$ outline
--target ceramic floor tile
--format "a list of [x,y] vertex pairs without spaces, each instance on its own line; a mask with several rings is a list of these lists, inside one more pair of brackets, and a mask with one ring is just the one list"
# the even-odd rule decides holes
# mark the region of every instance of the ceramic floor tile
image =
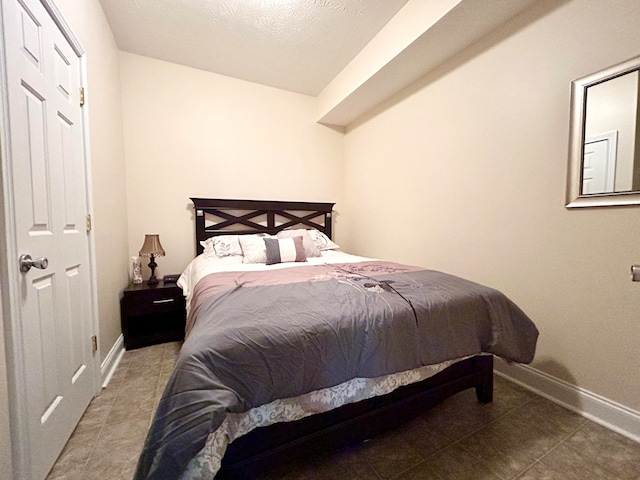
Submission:
[[406,441],[425,458],[453,444],[459,437],[452,429],[448,422],[442,422],[438,415],[427,413],[402,427]]
[[531,401],[526,403],[510,416],[511,420],[522,425],[524,427],[531,425],[536,425],[539,429],[550,432],[556,432],[561,435],[567,435],[574,432],[586,422],[586,419],[575,413],[541,397],[534,397]]
[[502,480],[502,477],[488,464],[465,449],[459,444],[455,444],[445,450],[434,455],[427,460],[430,467],[444,480]]
[[428,428],[434,428],[446,436],[458,439],[470,434],[509,412],[512,408],[502,406],[498,400],[488,404],[483,404],[477,400],[474,389],[457,394],[437,406],[425,415],[425,421],[429,424]]
[[131,471],[133,466],[137,465],[137,459],[142,448],[141,442],[139,445],[122,448],[100,455],[90,458],[85,465],[83,475],[83,480],[119,480],[130,479],[132,476],[125,476],[125,472]]
[[[522,474],[515,479],[517,480],[570,480],[564,476],[562,472],[558,472],[540,463],[537,463],[532,466],[526,471]],[[582,480],[589,480],[583,478]]]
[[132,362],[128,369],[128,374],[132,369],[135,370],[154,369],[159,370],[163,363],[163,353],[161,352],[151,356],[142,358],[132,361]]
[[83,480],[82,474],[86,461],[82,462],[75,462],[70,464],[66,464],[59,461],[58,460],[46,478],[46,480]]
[[574,432],[584,424],[584,419],[573,413],[541,398],[526,403],[514,411],[500,418],[485,428],[492,435],[503,437],[506,442],[527,451],[537,460],[555,447],[567,437],[570,433]]
[[136,470],[137,464],[137,457],[136,460],[133,462],[127,465],[123,466],[123,468],[121,472],[121,479],[126,480],[133,479]]
[[486,427],[486,435],[502,437],[507,444],[518,445],[520,449],[526,451],[535,459],[539,459],[558,445],[565,437],[565,436],[557,432],[550,432],[547,430],[540,429],[533,425],[529,425],[524,427],[520,424],[515,422],[507,415]]
[[47,480],[54,480],[66,479],[71,480],[80,479],[82,470],[90,456],[96,443],[96,439],[99,434],[101,427],[91,429],[82,431],[75,431],[65,446],[49,474]]
[[421,462],[425,458],[402,437],[402,426],[400,429],[392,431],[385,435],[381,435],[362,445],[359,452],[360,457],[372,468],[381,479],[390,479],[398,473],[404,471]]
[[552,465],[547,465],[542,461],[535,464],[521,475],[516,478],[516,480],[619,480],[617,476],[611,472],[594,471],[588,464],[588,462],[581,462],[577,465],[567,467],[563,465],[564,461],[554,461]]
[[368,442],[315,456],[313,459],[314,470],[318,480],[342,480],[348,478],[356,480],[361,480],[378,479],[378,477],[369,461]]
[[118,397],[111,407],[106,423],[111,424],[117,423],[128,419],[143,416],[150,417],[152,411],[155,405],[156,391],[144,388],[132,389],[125,392],[121,391]]
[[442,480],[441,476],[437,474],[427,461],[423,461],[407,470],[392,478],[392,480]]
[[158,387],[163,390],[171,375],[173,371],[173,365],[169,368],[170,367],[165,367],[163,363],[163,366],[158,376],[159,380]]
[[160,376],[159,372],[148,372],[136,377],[132,377],[125,379],[118,391],[118,397],[131,394],[145,390],[151,393],[155,393],[156,392]]
[[101,395],[94,397],[77,426],[75,432],[85,431],[100,427],[105,423],[117,395],[117,390],[111,390],[106,393],[106,388]]
[[182,342],[172,342],[168,344],[167,343],[165,348],[163,360],[170,360],[175,361],[179,354]]
[[617,475],[626,480],[640,480],[640,444],[592,422],[588,422],[565,442],[567,446],[581,453],[585,456],[593,459],[600,464],[610,469]]
[[253,478],[253,480],[318,480],[316,467],[311,460],[312,459],[307,458],[283,464],[279,467],[264,473]]
[[118,366],[114,375],[119,372],[117,371],[119,370],[126,370],[130,364],[132,359],[133,358],[127,354],[129,353],[125,351],[125,352],[121,357]]
[[166,348],[166,344],[159,344],[136,350],[131,352],[139,352],[132,356],[132,363],[146,363],[148,364],[161,362],[164,356]]
[[125,356],[123,355],[116,369],[113,373],[109,382],[109,385],[111,385],[111,381],[117,381],[121,380],[125,375],[131,363],[130,359],[129,361],[125,360]]
[[102,429],[98,438],[96,449],[100,449],[101,452],[107,453],[123,447],[135,446],[143,442],[149,427],[150,414],[145,416],[133,418],[116,424],[106,424]]
[[562,444],[541,459],[539,463],[555,471],[563,473],[567,479],[614,480],[622,480],[612,471],[599,464],[595,459],[582,454],[563,444]]
[[535,394],[503,378],[498,375],[494,375],[494,400],[493,404],[497,404],[507,412],[519,407],[536,397]]
[[157,377],[160,372],[162,367],[162,363],[142,364],[132,364],[128,369],[125,377],[123,381],[126,383],[134,383],[150,377]]
[[101,389],[100,393],[93,398],[89,406],[95,405],[104,404],[112,404],[115,400],[118,394],[119,389],[119,385],[115,388],[110,382],[108,388]]
[[358,458],[349,454],[351,450],[343,450],[335,452],[326,452],[312,457],[306,456],[279,466],[274,469],[252,478],[251,480],[368,480],[378,479],[373,472],[359,462]]
[[163,358],[161,363],[162,369],[168,369],[172,370],[177,360],[178,356],[179,355],[175,355],[165,352],[165,356]]
[[[263,474],[254,480],[463,480],[468,479],[517,480],[640,480],[640,445],[608,430],[496,376],[494,380],[494,402],[487,405],[478,402],[473,390],[459,393],[428,412],[393,431],[356,446],[303,458]],[[155,408],[172,370],[180,348],[179,341],[125,352],[108,386],[92,402],[47,480],[89,480],[94,477],[103,480],[131,479]]]
[[475,456],[488,464],[490,468],[503,478],[510,479],[522,473],[535,463],[536,458],[532,451],[525,444],[513,442],[506,436],[500,435],[499,431],[491,428],[484,428],[460,441],[460,445]]
[[[418,419],[407,426],[407,441],[425,457],[445,448],[461,438],[472,433],[491,421],[481,413],[474,419],[466,409],[461,410],[452,403],[448,404],[439,406],[424,414]],[[469,398],[470,402],[477,402],[477,400]]]
[[140,348],[138,349],[130,350],[126,350],[123,356],[122,361],[128,364],[136,360],[143,359],[148,355],[147,348]]

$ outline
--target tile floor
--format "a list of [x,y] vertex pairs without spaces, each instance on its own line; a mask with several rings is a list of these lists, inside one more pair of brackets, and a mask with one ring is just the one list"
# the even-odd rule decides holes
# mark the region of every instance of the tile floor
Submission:
[[[354,447],[295,461],[253,480],[379,480],[463,480],[467,479],[500,480],[640,480],[640,445],[581,417],[496,376],[493,403],[486,405],[477,402],[473,391],[461,392],[403,427]],[[130,480],[152,415],[179,350],[179,343],[169,343],[126,352],[109,385],[90,405],[49,476],[48,480],[69,479]]]

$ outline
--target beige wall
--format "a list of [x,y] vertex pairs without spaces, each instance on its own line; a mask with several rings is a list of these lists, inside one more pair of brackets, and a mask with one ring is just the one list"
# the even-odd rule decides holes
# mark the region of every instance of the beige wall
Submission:
[[93,184],[93,219],[97,269],[99,328],[98,336],[102,361],[109,352],[121,334],[119,303],[120,292],[128,283],[128,261],[125,172],[119,73],[119,51],[98,0],[56,0],[56,4],[85,50],[87,62],[87,105],[89,109],[90,149]]
[[[195,254],[193,217],[189,197],[239,198],[338,202],[339,212],[342,192],[343,133],[315,123],[317,111],[314,98],[127,53],[121,53],[121,69],[127,173],[127,187],[130,255],[136,255],[142,245],[145,233],[158,233],[167,255],[159,259],[156,274],[180,273]],[[143,275],[149,276],[145,265]]]
[[411,86],[348,129],[345,141],[345,206],[341,217],[346,247],[359,254],[383,257],[442,270],[494,286],[507,294],[527,312],[542,331],[534,368],[640,411],[640,331],[638,320],[640,284],[630,282],[629,265],[640,262],[640,218],[637,208],[611,208],[567,211],[564,207],[569,130],[570,81],[638,55],[637,25],[640,20],[640,4],[635,1],[604,2],[576,0],[568,2],[542,1],[526,13]]

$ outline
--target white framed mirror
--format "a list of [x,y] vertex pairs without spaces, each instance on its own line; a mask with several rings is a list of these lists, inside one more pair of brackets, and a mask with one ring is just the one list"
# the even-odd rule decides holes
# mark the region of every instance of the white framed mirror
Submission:
[[571,118],[566,208],[615,206],[640,204],[640,56],[572,82],[571,91]]

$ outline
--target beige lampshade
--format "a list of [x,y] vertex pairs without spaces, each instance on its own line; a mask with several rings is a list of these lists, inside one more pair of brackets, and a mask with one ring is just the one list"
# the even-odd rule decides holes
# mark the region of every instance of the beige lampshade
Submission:
[[164,256],[165,252],[160,242],[158,234],[146,234],[145,237],[144,243],[139,252],[139,256],[151,256],[152,254],[155,256]]

